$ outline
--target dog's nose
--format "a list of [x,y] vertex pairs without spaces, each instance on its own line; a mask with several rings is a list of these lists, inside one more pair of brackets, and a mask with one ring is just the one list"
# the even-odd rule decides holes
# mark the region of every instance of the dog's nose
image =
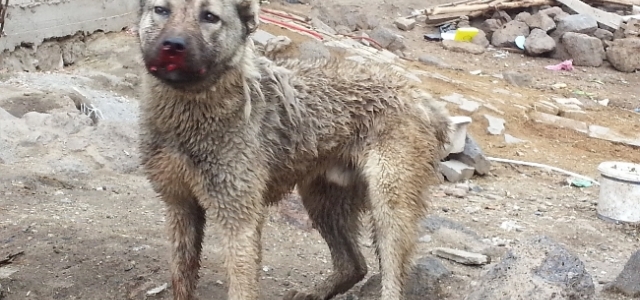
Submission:
[[171,51],[182,52],[186,50],[186,44],[184,39],[179,37],[174,37],[164,40],[162,43],[163,50],[167,50]]

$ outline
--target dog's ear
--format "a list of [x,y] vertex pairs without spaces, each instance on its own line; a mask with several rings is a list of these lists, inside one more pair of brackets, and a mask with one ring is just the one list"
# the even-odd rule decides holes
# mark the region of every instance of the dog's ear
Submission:
[[240,0],[237,6],[238,13],[241,20],[246,30],[248,35],[254,32],[257,28],[259,24],[259,18],[260,0]]

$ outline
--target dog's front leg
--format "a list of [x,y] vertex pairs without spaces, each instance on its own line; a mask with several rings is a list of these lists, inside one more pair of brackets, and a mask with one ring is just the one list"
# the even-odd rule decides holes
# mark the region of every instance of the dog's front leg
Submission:
[[260,203],[250,207],[245,207],[239,210],[232,211],[227,210],[226,215],[221,217],[225,251],[227,275],[229,284],[228,300],[258,300],[258,269],[261,262],[261,233],[265,215],[265,210]]

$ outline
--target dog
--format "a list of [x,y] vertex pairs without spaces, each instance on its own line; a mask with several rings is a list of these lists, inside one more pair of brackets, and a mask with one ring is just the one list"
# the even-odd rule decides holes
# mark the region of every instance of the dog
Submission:
[[208,218],[220,224],[228,283],[228,300],[258,300],[258,270],[261,260],[261,232],[267,208],[296,187],[313,224],[327,243],[332,257],[333,273],[319,285],[306,291],[287,290],[284,300],[329,299],[348,290],[365,277],[368,268],[357,242],[361,214],[371,215],[374,244],[381,268],[381,300],[402,300],[403,284],[411,265],[420,221],[427,211],[426,189],[439,181],[438,164],[452,129],[447,113],[404,77],[389,67],[381,64],[364,65],[335,59],[301,61],[294,59],[271,60],[257,53],[250,36],[259,24],[259,0],[142,0],[139,28],[139,40],[145,71],[142,77],[141,122],[141,163],[152,186],[166,206],[171,250],[172,293],[175,300],[195,299],[205,223]]

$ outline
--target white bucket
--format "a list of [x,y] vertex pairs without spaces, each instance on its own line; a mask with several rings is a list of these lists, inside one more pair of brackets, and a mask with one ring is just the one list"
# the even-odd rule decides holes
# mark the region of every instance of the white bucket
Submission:
[[599,200],[597,208],[598,217],[607,220],[629,223],[640,223],[640,165],[631,163],[611,161],[602,163],[598,166],[598,170],[601,174]]

